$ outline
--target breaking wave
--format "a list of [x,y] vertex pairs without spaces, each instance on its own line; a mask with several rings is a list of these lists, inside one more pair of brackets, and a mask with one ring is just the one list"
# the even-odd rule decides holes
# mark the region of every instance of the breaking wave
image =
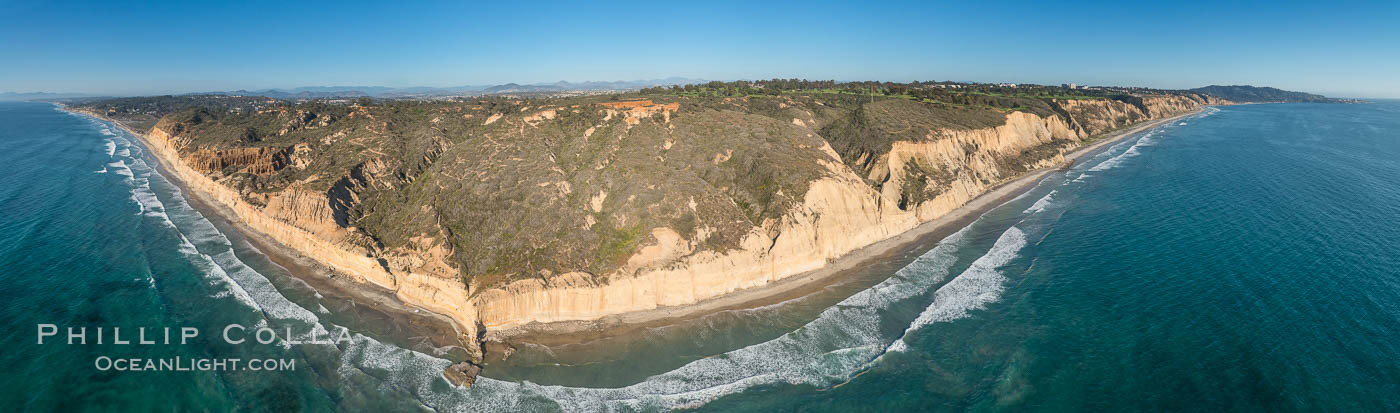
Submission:
[[[210,281],[210,285],[219,289],[213,296],[231,298],[262,316],[258,326],[266,326],[275,321],[278,326],[307,326],[319,336],[327,336],[338,326],[322,320],[313,312],[291,301],[281,294],[271,282],[236,256],[232,241],[201,214],[186,202],[180,189],[153,168],[143,157],[144,151],[130,138],[114,135],[124,149],[130,148],[132,156],[107,164],[125,175],[134,201],[142,214],[173,230],[179,241],[178,249]],[[415,400],[427,400],[434,383],[441,380],[441,371],[450,365],[451,361],[384,343],[362,334],[351,333],[349,343],[333,344],[306,344],[330,351],[338,351],[341,362],[336,371],[344,379],[351,382],[364,382],[370,377],[382,380],[379,385],[390,386],[413,393]],[[164,203],[153,188],[154,183],[167,197]],[[292,345],[279,339],[279,343],[284,349]],[[393,372],[386,376],[379,374],[380,369]],[[371,376],[366,370],[377,371]]]
[[907,347],[906,341],[909,334],[932,323],[949,321],[966,317],[969,311],[979,309],[989,303],[999,300],[1005,278],[997,269],[1006,265],[1017,256],[1019,252],[1027,243],[1026,234],[1014,226],[1004,232],[989,251],[975,261],[961,274],[935,292],[935,299],[906,330],[904,334],[889,347],[890,352],[903,352]]
[[[338,353],[337,375],[362,381],[369,370],[379,386],[390,386],[437,410],[517,410],[538,407],[577,410],[675,408],[699,407],[715,399],[761,385],[782,383],[828,387],[846,381],[880,361],[887,353],[907,351],[910,336],[931,324],[959,319],[1000,299],[1006,279],[999,269],[1013,261],[1027,244],[1027,233],[1014,225],[1003,232],[991,248],[945,284],[965,243],[968,226],[948,237],[885,280],[830,307],[802,327],[774,339],[694,361],[673,370],[649,377],[639,383],[619,388],[592,388],[540,385],[528,382],[510,382],[481,377],[472,388],[462,389],[445,385],[440,372],[453,362],[446,359],[381,342],[361,334],[352,334],[352,343],[327,348]],[[180,240],[179,248],[220,291],[216,296],[232,298],[263,316],[264,322],[305,323],[322,333],[337,327],[317,317],[324,307],[311,311],[289,300],[264,276],[238,258],[228,237],[185,201],[180,190],[144,160],[142,148],[123,134],[112,134],[115,140],[106,149],[115,159],[105,167],[127,178],[140,213],[174,229]],[[891,307],[931,295],[933,301],[894,339],[879,328]],[[1151,133],[1139,138],[1127,150],[1089,169],[1096,172],[1136,155],[1138,145],[1151,145]],[[1059,191],[1053,189],[1024,211],[1029,216],[1050,208]],[[163,203],[153,184],[166,196]]]
[[[1104,161],[1089,169],[1089,172],[1098,172],[1113,169],[1121,165],[1123,161],[1137,156],[1141,153],[1138,148],[1145,146],[1151,146],[1152,142],[1151,138],[1153,133],[1149,132],[1136,140],[1123,152]],[[1125,144],[1118,144],[1120,146]]]
[[1027,214],[1032,214],[1044,211],[1051,205],[1054,196],[1058,190],[1053,190],[1038,200],[1023,212]]
[[[815,320],[781,337],[694,362],[623,388],[583,388],[500,381],[484,377],[468,390],[443,385],[441,373],[452,361],[385,343],[354,333],[351,344],[339,346],[338,375],[362,377],[368,369],[382,384],[407,392],[426,405],[441,409],[496,411],[524,406],[557,407],[567,410],[670,408],[696,407],[723,396],[764,384],[783,383],[827,386],[839,383],[866,369],[893,346],[902,346],[902,337],[893,344],[878,331],[883,312],[902,302],[922,296],[949,276],[967,228],[948,237],[883,282],[851,296],[822,312]],[[243,263],[233,252],[232,241],[183,200],[180,190],[147,164],[140,147],[118,134],[116,142],[132,156],[115,160],[107,165],[125,176],[140,213],[174,229],[180,240],[179,250],[221,291],[215,297],[230,297],[264,316],[262,323],[306,323],[322,334],[336,327],[319,319],[316,313],[288,300],[265,276]],[[906,330],[905,336],[932,322],[954,318],[995,299],[999,293],[998,280],[984,273],[999,265],[1012,240],[1025,238],[1012,227],[990,252],[951,282],[934,292],[934,303]],[[153,184],[168,195],[165,202],[152,188]]]
[[[1109,157],[1092,167],[1073,180],[1082,182],[1087,172],[1100,172],[1109,170],[1119,167],[1124,162],[1141,154],[1141,148],[1153,146],[1158,142],[1155,136],[1163,133],[1168,130],[1189,124],[1188,120],[1198,119],[1218,113],[1220,109],[1213,107],[1207,107],[1199,113],[1185,117],[1181,122],[1173,123],[1169,122],[1151,129],[1136,139],[1115,144],[1107,151],[1096,157]],[[1126,150],[1118,151],[1126,145]],[[1108,156],[1112,153],[1118,153],[1118,155]]]
[[842,382],[870,366],[891,344],[879,331],[881,313],[896,304],[926,294],[929,289],[946,278],[955,261],[967,227],[947,238],[881,283],[855,294],[824,310],[817,318],[794,331],[772,340],[692,362],[674,370],[650,377],[638,384],[612,389],[537,385],[529,382],[517,383],[482,378],[468,392],[491,398],[503,398],[511,407],[539,396],[551,400],[567,411],[604,409],[622,407],[630,409],[697,407],[720,397],[759,385],[781,383],[823,386]]
[[[925,294],[949,275],[969,226],[943,241],[890,278],[823,311],[815,320],[781,337],[716,356],[695,361],[668,372],[652,376],[639,383],[619,388],[586,388],[507,382],[483,377],[473,387],[463,392],[469,399],[451,398],[453,409],[480,410],[519,409],[536,406],[561,408],[566,411],[618,409],[641,410],[656,408],[696,408],[721,397],[761,385],[779,383],[828,387],[850,379],[890,354],[907,351],[910,336],[930,325],[964,318],[1001,298],[1007,278],[999,269],[1011,263],[1029,243],[1029,233],[1042,233],[1047,220],[1057,219],[1052,215],[1041,214],[1054,206],[1060,191],[1053,189],[1024,211],[1025,218],[1002,233],[992,247],[953,279],[934,290],[932,302],[913,320],[899,337],[891,341],[877,332],[884,311],[899,303]],[[1104,160],[1090,167],[1074,168],[1080,174],[1073,180],[1067,176],[1061,185],[1079,182],[1090,172],[1109,170],[1142,153],[1141,149],[1156,144],[1156,136],[1175,125],[1165,124],[1129,141],[1117,144],[1096,158]],[[1209,108],[1189,118],[1207,117],[1220,109]]]

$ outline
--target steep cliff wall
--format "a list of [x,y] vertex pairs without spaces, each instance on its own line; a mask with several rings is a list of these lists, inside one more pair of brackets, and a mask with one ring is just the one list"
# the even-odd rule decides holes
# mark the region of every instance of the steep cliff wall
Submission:
[[[776,114],[760,115],[762,108],[732,107],[728,99],[717,109],[684,103],[620,102],[589,106],[512,107],[512,111],[489,113],[478,108],[440,107],[424,125],[392,123],[362,107],[340,116],[288,110],[277,114],[278,135],[303,141],[230,149],[196,135],[210,120],[163,120],[146,136],[154,152],[183,182],[231,211],[248,226],[353,278],[392,290],[403,302],[452,317],[472,340],[480,328],[506,329],[536,322],[593,320],[615,314],[692,304],[827,266],[831,261],[945,215],[1001,183],[1035,169],[1063,164],[1065,153],[1091,137],[1137,122],[1189,112],[1211,102],[1202,97],[1174,95],[1051,101],[1054,112],[971,112],[897,100],[862,104],[852,111],[817,102],[779,101]],[[929,114],[976,115],[961,123],[928,118]],[[395,128],[411,127],[414,140],[395,139]],[[838,152],[823,133],[844,133]],[[359,122],[338,130],[341,120]]]
[[1098,99],[1056,99],[1052,103],[1068,116],[1072,126],[1089,135],[1096,135],[1140,121],[1170,116],[1191,111],[1205,105],[1229,104],[1219,99],[1204,95],[1168,95],[1166,96],[1127,96],[1120,100]]
[[240,148],[220,150],[199,149],[187,156],[187,162],[191,167],[204,173],[218,173],[229,167],[244,167],[250,173],[258,175],[265,175],[270,174],[286,166],[290,160],[294,147],[280,148],[258,147],[256,148]]
[[[823,147],[824,158],[814,160],[829,169],[829,175],[811,183],[801,205],[782,218],[751,229],[737,250],[725,253],[705,252],[681,257],[665,267],[599,283],[579,272],[548,280],[529,279],[485,291],[472,299],[485,328],[504,329],[530,323],[596,319],[615,314],[690,304],[748,288],[760,286],[823,267],[832,260],[945,215],[1002,182],[1030,170],[1064,163],[1064,152],[1078,145],[1088,132],[1072,129],[1064,119],[1013,111],[999,127],[968,130],[929,130],[923,140],[897,141],[875,165],[869,177],[857,176],[829,146]],[[1084,117],[1101,124],[1126,124],[1132,106],[1121,102],[1107,106],[1106,118]],[[941,171],[948,178],[937,182],[922,179],[916,187],[906,186],[917,170]],[[1194,110],[1197,106],[1187,105],[1161,110],[1162,117]],[[909,189],[927,193],[917,202],[910,202]],[[677,249],[684,249],[686,240],[671,238]],[[877,189],[868,183],[873,181],[881,183]]]
[[273,194],[263,194],[261,206],[249,201],[246,195],[216,181],[190,164],[187,158],[181,157],[181,150],[189,146],[190,140],[172,135],[169,131],[174,125],[161,121],[144,137],[152,152],[172,174],[188,187],[233,213],[240,222],[258,232],[269,236],[286,246],[357,280],[391,290],[405,303],[449,316],[458,322],[465,339],[475,339],[477,331],[477,314],[460,282],[421,274],[389,271],[366,250],[349,241],[355,235],[334,223],[326,194],[295,187]]

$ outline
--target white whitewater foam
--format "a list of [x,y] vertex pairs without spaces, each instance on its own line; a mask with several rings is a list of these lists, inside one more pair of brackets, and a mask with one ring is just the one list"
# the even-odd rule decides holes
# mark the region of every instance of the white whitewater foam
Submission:
[[[674,370],[654,376],[634,385],[612,389],[538,385],[531,383],[514,383],[482,378],[467,392],[473,401],[453,407],[468,410],[516,409],[525,403],[543,398],[559,404],[564,411],[573,411],[694,408],[726,395],[740,392],[756,385],[782,383],[828,386],[847,380],[869,367],[890,351],[902,351],[910,334],[930,324],[965,317],[972,311],[998,299],[1005,279],[996,269],[1012,261],[1026,244],[1026,236],[1019,228],[1011,227],[1003,233],[992,248],[958,276],[935,291],[933,301],[894,343],[885,340],[878,332],[882,311],[899,302],[921,295],[948,276],[967,228],[949,237],[886,280],[869,289],[860,292],[823,311],[816,319],[795,331],[775,339],[693,362]],[[486,405],[475,404],[483,398],[491,401]]]
[[[207,255],[201,253],[185,234],[179,231],[177,227],[166,212],[165,205],[151,188],[150,180],[153,175],[160,177],[140,158],[130,158],[131,166],[127,165],[126,160],[118,160],[107,165],[118,168],[117,173],[127,176],[132,199],[140,209],[139,214],[155,219],[165,227],[176,230],[176,234],[180,240],[179,251],[190,258],[192,262],[206,274],[221,278],[227,277],[219,266]],[[261,310],[248,292],[229,279],[222,283],[226,289],[223,293],[215,294],[220,297],[229,296],[255,309]],[[139,177],[132,171],[135,167],[140,173]]]
[[[349,383],[377,385],[387,392],[407,392],[433,410],[464,411],[511,411],[556,405],[566,411],[697,407],[716,399],[761,384],[787,383],[829,386],[851,378],[891,350],[903,350],[905,337],[931,323],[958,318],[999,298],[1004,278],[995,269],[1012,260],[1025,244],[1025,235],[1014,226],[1003,233],[992,248],[958,276],[934,292],[934,300],[893,344],[879,330],[883,310],[923,295],[948,277],[968,227],[964,227],[879,284],[853,295],[828,308],[803,327],[772,340],[693,362],[622,388],[584,388],[507,382],[481,377],[471,389],[445,388],[441,374],[451,361],[391,345],[355,333],[351,343],[326,350],[341,352],[337,373]],[[212,284],[221,286],[224,293],[263,315],[262,325],[274,320],[311,323],[322,334],[337,327],[320,320],[314,311],[301,307],[280,294],[267,278],[242,262],[234,253],[231,241],[181,196],[180,191],[137,155],[119,163],[130,177],[133,196],[145,214],[174,227],[181,241],[180,250],[201,268]],[[152,189],[153,181],[167,195],[166,206]],[[127,140],[131,152],[142,153],[141,147]]]
[[888,352],[903,352],[907,347],[906,341],[910,334],[932,323],[949,321],[966,317],[969,311],[979,309],[987,304],[998,300],[1003,289],[1005,278],[997,269],[1013,260],[1027,243],[1026,233],[1013,226],[1003,233],[992,248],[984,255],[975,261],[959,275],[936,291],[934,300],[906,330],[901,337],[889,346]]
[[115,172],[116,174],[121,175],[129,179],[134,177],[133,173],[126,163],[122,160],[118,160],[106,164],[106,168]]
[[[921,295],[948,276],[966,228],[945,239],[889,278],[873,287],[855,294],[819,314],[817,318],[797,330],[772,340],[692,362],[674,370],[650,377],[639,383],[620,388],[585,388],[505,382],[482,377],[468,392],[474,401],[457,407],[471,410],[518,406],[525,401],[542,397],[557,403],[566,411],[591,411],[618,408],[678,408],[697,407],[717,398],[761,384],[780,383],[827,385],[838,383],[865,369],[882,353],[888,343],[879,333],[880,312],[899,302]],[[492,400],[489,408],[473,405],[484,397]]]
[[1098,172],[1112,169],[1121,165],[1123,161],[1140,155],[1139,147],[1144,146],[1150,146],[1152,142],[1150,139],[1151,134],[1147,134],[1135,141],[1133,145],[1123,152],[1098,164],[1090,169],[1089,172]]
[[[149,216],[159,217],[176,229],[184,240],[198,252],[190,257],[204,265],[204,270],[214,278],[225,282],[240,301],[276,320],[296,320],[311,324],[320,320],[311,312],[289,301],[263,276],[248,266],[235,255],[232,242],[197,211],[188,205],[180,195],[179,191],[162,176],[146,169],[144,161],[136,160],[138,164],[149,171],[145,178],[160,180],[164,187],[177,195],[170,198],[175,204],[173,210],[168,211],[151,189],[149,180],[134,188]],[[181,224],[175,226],[168,212],[177,213]],[[198,249],[200,245],[207,246],[204,250]]]
[[[311,311],[299,306],[280,294],[268,279],[248,266],[235,255],[231,241],[200,213],[186,202],[180,190],[138,156],[131,157],[130,152],[143,153],[142,148],[123,136],[113,134],[132,150],[123,155],[128,157],[108,165],[122,170],[132,194],[132,198],[146,215],[173,229],[179,240],[179,248],[213,285],[223,287],[214,295],[231,297],[263,316],[256,326],[271,326],[270,320],[278,320],[279,328],[291,321],[309,323],[318,336],[325,337],[338,328],[331,323],[323,322]],[[441,371],[452,363],[448,360],[382,343],[366,336],[351,333],[352,342],[342,348],[335,346],[316,346],[342,352],[342,359],[353,359],[354,363],[341,366],[346,374],[365,367],[393,372],[381,386],[395,386],[414,393],[421,399],[429,398],[436,382],[440,388]],[[156,181],[164,192],[171,194],[169,211],[152,188],[152,180]],[[362,376],[352,381],[358,383],[377,381],[381,374]],[[207,253],[201,251],[197,244],[206,246]],[[474,405],[484,405],[478,400],[470,400]],[[328,311],[318,304],[317,311]],[[457,391],[447,396],[461,396]],[[285,348],[291,343],[282,342]]]
[[[505,382],[482,377],[471,389],[441,392],[441,371],[451,363],[447,360],[386,344],[355,334],[354,343],[342,349],[339,375],[349,377],[370,370],[388,386],[409,391],[426,404],[444,410],[513,411],[521,406],[549,400],[570,411],[656,406],[665,408],[694,407],[756,385],[772,383],[835,384],[865,369],[890,345],[879,333],[880,311],[902,301],[919,296],[947,277],[966,228],[944,240],[890,278],[835,305],[801,328],[779,338],[694,362],[627,387],[612,389],[567,387]],[[182,237],[193,251],[195,246],[213,242],[221,253],[192,255],[212,279],[221,281],[231,296],[272,319],[292,319],[316,324],[317,331],[324,329],[315,314],[287,300],[262,276],[236,258],[226,237],[177,196],[171,198],[173,211],[181,214]],[[147,178],[164,180],[157,172]],[[161,187],[179,191],[170,184]],[[149,183],[140,189],[149,190]]]
[[[1115,168],[1122,164],[1123,161],[1137,156],[1141,154],[1139,148],[1157,145],[1157,140],[1152,137],[1163,131],[1174,127],[1189,124],[1186,122],[1181,122],[1175,125],[1168,123],[1154,128],[1148,131],[1123,152],[1104,161],[1089,169],[1088,172],[1099,172]],[[1188,116],[1184,119],[1199,119],[1219,113],[1221,109],[1214,107],[1207,107],[1199,113]],[[1105,153],[1116,152],[1117,148],[1125,144],[1127,142],[1117,144]]]
[[1050,206],[1053,200],[1053,196],[1057,193],[1058,190],[1052,190],[1024,211],[1027,214],[1032,214],[1044,211],[1044,210]]
[[[122,166],[135,171],[134,178],[128,180],[133,199],[140,205],[144,214],[173,229],[179,240],[179,248],[210,282],[221,290],[214,297],[230,297],[262,316],[256,326],[284,326],[306,323],[318,336],[329,337],[338,327],[331,323],[320,320],[315,313],[292,302],[280,293],[267,278],[241,261],[234,252],[233,243],[198,211],[193,209],[184,199],[180,190],[138,156],[119,161]],[[441,373],[451,362],[447,360],[381,342],[353,332],[349,344],[315,346],[330,351],[341,352],[340,358],[347,361],[339,368],[343,376],[354,375],[359,377],[346,382],[370,383],[385,379],[378,384],[388,393],[412,392],[420,399],[430,399],[435,387],[441,389]],[[170,193],[168,209],[152,188],[152,181],[156,181],[164,193]],[[140,154],[142,148],[127,141],[131,150]],[[366,375],[361,369],[374,369],[376,374]],[[279,339],[279,344],[286,348],[292,344]],[[318,303],[316,311],[329,312]],[[460,396],[458,392],[450,392],[447,396]],[[479,400],[472,400],[472,404],[483,405]],[[385,378],[384,371],[392,372]]]

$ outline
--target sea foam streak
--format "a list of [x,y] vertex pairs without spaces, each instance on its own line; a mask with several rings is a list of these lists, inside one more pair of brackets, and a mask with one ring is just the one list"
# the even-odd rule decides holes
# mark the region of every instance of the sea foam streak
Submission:
[[1058,190],[1053,190],[1038,200],[1023,212],[1027,214],[1032,214],[1044,211],[1047,208],[1051,205],[1054,196]]
[[[1083,172],[1072,181],[1083,182],[1089,172],[1100,172],[1110,170],[1119,166],[1125,161],[1141,154],[1141,148],[1157,145],[1157,140],[1154,136],[1179,126],[1185,126],[1189,122],[1181,122],[1176,124],[1166,123],[1151,129],[1135,140],[1115,144],[1107,151],[1094,157],[1097,158],[1108,156],[1108,158]],[[1212,107],[1208,107],[1199,112],[1183,119],[1186,120],[1203,118],[1218,113],[1220,109]],[[1118,153],[1120,147],[1128,146],[1126,150]],[[1118,155],[1108,155],[1117,151]]]
[[[311,324],[319,320],[311,312],[289,301],[277,291],[267,279],[250,268],[234,255],[232,242],[197,211],[185,202],[179,189],[150,167],[142,158],[132,158],[132,166],[141,171],[140,179],[133,187],[133,191],[146,214],[177,230],[183,242],[182,248],[192,260],[216,279],[224,281],[239,300],[279,321],[296,320]],[[152,188],[153,181],[175,196],[168,197],[173,204],[167,208]]]
[[942,322],[966,317],[969,311],[981,308],[987,304],[998,300],[1002,291],[1005,278],[997,269],[1009,263],[1027,243],[1026,233],[1013,226],[1003,233],[992,248],[959,275],[936,291],[934,300],[906,330],[904,335],[889,347],[889,352],[901,352],[907,348],[906,340],[910,333],[935,322]]
[[[799,329],[779,338],[694,362],[627,387],[612,389],[565,387],[506,382],[483,377],[471,389],[442,392],[440,373],[451,361],[386,344],[356,333],[353,344],[341,349],[339,375],[365,378],[365,368],[375,371],[374,377],[409,393],[426,404],[444,410],[501,410],[539,403],[555,404],[567,410],[589,410],[601,408],[694,407],[759,384],[786,383],[828,385],[840,382],[865,369],[891,345],[878,331],[880,312],[898,302],[919,296],[947,277],[966,229],[949,237],[880,284],[845,299]],[[134,197],[147,215],[179,228],[182,250],[217,283],[225,286],[225,292],[271,320],[308,322],[323,332],[331,324],[322,322],[313,312],[287,300],[262,275],[249,268],[232,253],[231,242],[179,196],[179,190],[141,160],[139,147],[132,146],[134,157],[113,164],[135,167],[141,174],[131,181]],[[163,190],[175,193],[164,206],[151,189],[151,181],[159,181]],[[173,225],[172,212],[181,224]]]
[[[935,291],[933,301],[894,343],[880,334],[881,312],[898,303],[921,296],[948,277],[968,227],[948,237],[889,278],[826,309],[808,324],[781,337],[694,362],[623,388],[583,388],[506,382],[483,377],[470,389],[443,388],[441,372],[451,361],[387,344],[359,334],[353,335],[353,344],[327,350],[339,352],[338,374],[395,388],[436,409],[493,411],[556,406],[570,411],[618,408],[639,409],[652,407],[673,408],[694,407],[757,385],[776,383],[834,385],[868,368],[887,352],[904,350],[906,337],[929,324],[959,318],[1000,298],[1004,278],[996,269],[1012,260],[1027,241],[1024,233],[1014,226],[1003,233],[992,248],[952,281]],[[264,316],[266,321],[311,323],[321,333],[334,326],[286,298],[264,277],[238,259],[228,238],[185,202],[178,189],[142,160],[142,148],[125,140],[132,156],[109,165],[140,173],[129,177],[134,198],[144,214],[176,229],[181,240],[180,249],[230,295]],[[1049,206],[1054,190],[1030,209],[1033,214]],[[167,207],[152,190],[152,182],[170,194]]]
[[1148,133],[1137,139],[1127,150],[1118,155],[1108,159],[1088,170],[1091,172],[1098,172],[1116,168],[1125,160],[1140,155],[1139,148],[1143,146],[1150,146],[1152,143],[1151,139],[1152,133]]
[[890,342],[877,331],[882,311],[899,302],[921,295],[948,276],[967,228],[949,237],[886,280],[869,289],[860,292],[823,311],[816,319],[795,331],[773,340],[732,351],[719,356],[698,360],[674,370],[651,377],[640,383],[617,389],[580,388],[503,382],[484,378],[471,390],[498,397],[512,395],[514,405],[533,396],[543,396],[556,402],[567,411],[618,408],[638,409],[655,408],[694,408],[726,395],[736,393],[757,385],[781,383],[827,386],[839,383],[868,368],[889,352],[905,350],[905,337],[929,324],[961,318],[999,298],[1004,278],[996,269],[1010,262],[1026,244],[1026,235],[1019,228],[1011,227],[1002,234],[992,248],[958,276],[934,292],[934,300],[896,341]]
[[[234,254],[232,242],[200,213],[185,202],[180,190],[144,160],[142,147],[115,134],[134,156],[111,163],[125,168],[133,199],[140,207],[143,214],[174,230],[180,241],[179,249],[217,286],[222,286],[225,291],[215,296],[230,296],[263,316],[258,326],[269,326],[271,321],[277,321],[279,327],[300,323],[308,324],[317,336],[328,337],[337,327],[321,320],[314,313],[288,300],[261,274],[246,265]],[[350,382],[378,381],[379,375],[370,376],[361,369],[387,370],[394,373],[384,378],[383,384],[395,386],[414,395],[414,400],[428,400],[434,382],[440,380],[440,372],[452,363],[447,360],[383,343],[361,334],[351,334],[350,344],[316,346],[328,351],[339,351],[342,364],[336,371]],[[169,194],[169,206],[165,205],[152,187],[153,182]],[[284,348],[290,343],[280,342]]]
[[541,396],[559,404],[566,411],[594,410],[614,408],[676,408],[697,407],[722,396],[738,392],[757,385],[776,383],[827,385],[838,383],[867,368],[884,350],[889,342],[878,331],[882,311],[899,302],[919,296],[947,277],[967,228],[945,239],[891,277],[873,287],[855,294],[819,314],[817,318],[797,330],[772,340],[731,351],[721,355],[694,361],[674,370],[653,376],[637,384],[615,389],[536,385],[531,383],[512,383],[483,378],[468,391],[478,397],[507,398],[498,402],[513,406]]

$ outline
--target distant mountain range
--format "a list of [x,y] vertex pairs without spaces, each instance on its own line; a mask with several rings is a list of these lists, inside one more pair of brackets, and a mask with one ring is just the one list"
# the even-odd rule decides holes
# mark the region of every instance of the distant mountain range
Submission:
[[1244,85],[1234,85],[1228,86],[1212,85],[1189,90],[1190,91],[1207,94],[1236,102],[1247,103],[1270,102],[1295,102],[1318,103],[1353,103],[1358,101],[1347,99],[1337,99],[1311,93],[1287,91],[1271,87],[1259,87]]
[[[399,88],[379,86],[319,86],[277,89],[221,91],[188,93],[183,95],[263,96],[280,99],[320,99],[365,97],[384,98],[421,98],[507,94],[626,91],[656,86],[703,84],[706,80],[677,77],[659,79],[623,81],[594,81],[574,83],[565,81],[551,83],[486,85],[445,87],[407,87]],[[1272,102],[1355,103],[1360,101],[1349,99],[1340,99],[1302,92],[1287,91],[1275,88],[1244,85],[1212,85],[1189,90],[1241,103]],[[87,93],[14,92],[2,92],[0,96],[0,101],[64,99],[102,96]]]
[[427,97],[524,93],[540,93],[582,91],[587,92],[633,90],[648,87],[704,83],[704,80],[675,77],[660,79],[624,81],[594,81],[575,83],[564,81],[549,83],[525,84],[510,83],[498,85],[443,87],[415,87],[397,88],[378,86],[322,86],[287,89],[242,90],[194,93],[203,94],[262,96],[283,99],[303,99],[365,97],[386,98]]
[[[549,83],[525,84],[510,83],[498,85],[459,86],[453,87],[407,87],[399,88],[379,86],[317,86],[280,89],[244,90],[199,92],[180,94],[188,95],[263,96],[280,99],[321,99],[367,97],[382,98],[423,98],[453,96],[467,96],[521,93],[580,92],[628,91],[649,87],[705,83],[705,80],[676,77],[662,79],[619,81],[592,81],[575,83],[564,81]],[[39,100],[93,97],[102,97],[103,95],[84,93],[17,92],[0,92],[0,101]]]

